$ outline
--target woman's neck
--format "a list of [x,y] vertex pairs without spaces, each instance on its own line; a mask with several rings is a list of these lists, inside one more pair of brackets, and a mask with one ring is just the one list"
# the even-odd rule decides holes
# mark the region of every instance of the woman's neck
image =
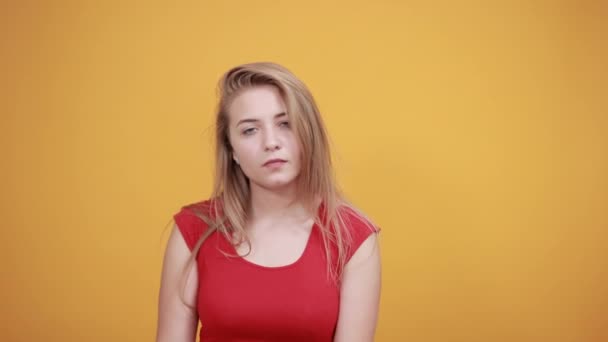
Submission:
[[306,213],[304,207],[298,198],[295,186],[291,186],[279,191],[270,190],[259,187],[252,187],[251,192],[251,198],[249,212],[249,219],[256,222],[263,221],[281,221],[304,218],[310,216],[310,213]]

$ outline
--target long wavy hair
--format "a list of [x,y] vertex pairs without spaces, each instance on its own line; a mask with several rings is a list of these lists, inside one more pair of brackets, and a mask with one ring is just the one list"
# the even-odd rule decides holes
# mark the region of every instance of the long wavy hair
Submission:
[[[190,271],[194,264],[199,251],[203,243],[211,234],[218,232],[225,235],[235,246],[245,243],[252,247],[245,231],[250,198],[249,181],[241,169],[232,159],[232,149],[228,138],[229,120],[228,109],[234,98],[247,89],[263,85],[270,85],[277,88],[285,104],[290,124],[297,138],[301,153],[301,170],[297,179],[298,199],[303,206],[312,213],[318,213],[321,204],[323,214],[315,216],[315,222],[320,229],[326,256],[328,277],[339,285],[352,239],[347,228],[348,223],[347,211],[353,211],[361,216],[371,225],[371,221],[359,210],[346,200],[337,183],[332,163],[328,135],[318,108],[312,95],[304,83],[285,67],[272,62],[259,62],[239,65],[229,70],[220,78],[217,89],[218,102],[216,110],[215,133],[215,171],[213,192],[208,206],[204,208],[196,204],[186,206],[209,227],[196,243],[184,271]],[[188,273],[184,272],[181,281],[183,294]]]

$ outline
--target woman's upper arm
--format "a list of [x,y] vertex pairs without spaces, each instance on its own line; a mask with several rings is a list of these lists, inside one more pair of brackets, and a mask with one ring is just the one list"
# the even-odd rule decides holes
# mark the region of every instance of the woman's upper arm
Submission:
[[[183,285],[180,281],[182,274],[190,256],[191,252],[180,232],[178,226],[174,225],[167,243],[164,256],[158,302],[158,316],[156,342],[168,341],[175,342],[195,342],[198,323],[198,316],[196,311],[185,305],[180,297],[180,292]],[[195,262],[190,270],[183,295],[187,304],[195,308],[198,288],[198,271]]]
[[369,236],[360,246],[345,266],[341,288],[339,317],[334,342],[342,342],[373,341],[376,327],[379,307],[381,283],[381,267],[379,246],[376,233]]

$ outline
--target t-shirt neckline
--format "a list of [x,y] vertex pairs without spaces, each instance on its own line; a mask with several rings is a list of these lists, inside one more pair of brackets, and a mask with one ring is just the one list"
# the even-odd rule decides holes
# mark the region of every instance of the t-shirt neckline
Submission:
[[294,267],[302,263],[308,253],[312,243],[313,236],[315,233],[315,229],[317,229],[317,223],[313,222],[312,226],[309,233],[306,244],[303,251],[299,257],[293,262],[289,264],[277,266],[267,266],[256,263],[246,259],[242,256],[238,254],[238,252],[233,244],[225,237],[225,241],[229,244],[231,251],[235,253],[235,258],[239,260],[241,263],[261,269],[268,270],[282,270]]

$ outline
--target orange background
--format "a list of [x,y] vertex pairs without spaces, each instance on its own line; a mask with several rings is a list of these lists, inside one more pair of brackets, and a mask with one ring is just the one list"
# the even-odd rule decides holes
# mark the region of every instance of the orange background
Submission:
[[2,219],[0,341],[151,341],[155,336],[157,295],[168,220],[182,205],[205,198],[211,192],[211,131],[217,78],[230,67],[243,62],[270,60],[286,65],[308,85],[318,101],[332,138],[340,181],[351,199],[382,226],[383,286],[377,341],[608,341],[608,87],[607,6],[601,1],[452,2],[454,1],[182,1],[178,2],[120,1],[28,1],[3,3],[0,11],[1,209]]

